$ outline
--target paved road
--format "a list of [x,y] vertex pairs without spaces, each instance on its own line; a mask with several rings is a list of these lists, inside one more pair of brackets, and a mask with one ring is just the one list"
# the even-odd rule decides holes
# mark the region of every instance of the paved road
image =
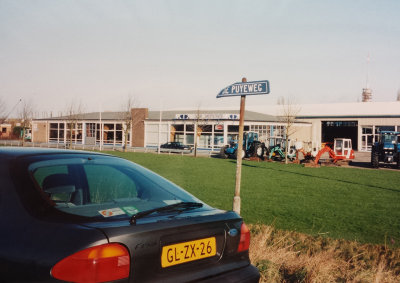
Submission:
[[[351,162],[349,166],[354,167],[364,168],[368,168],[372,169],[377,170],[377,169],[371,167],[371,153],[369,152],[355,152],[355,159]],[[394,163],[390,165],[385,165],[381,164],[379,168],[380,169],[394,170],[398,170],[395,163]]]
[[362,152],[358,151],[356,152],[355,153],[355,157],[354,162],[365,162],[370,163],[371,153],[369,152]]
[[355,167],[368,168],[372,168],[370,164],[371,153],[369,152],[363,152],[357,151],[359,152],[355,152],[355,158],[350,164],[350,166]]
[[[358,151],[356,152],[355,153],[355,159],[351,162],[349,163],[348,167],[353,167],[377,170],[376,168],[371,167],[371,153],[369,152],[362,152]],[[398,170],[395,163],[389,165],[387,164],[385,165],[381,163],[378,169],[395,170],[399,171]],[[325,159],[329,159],[329,153],[325,153],[321,156],[321,160]]]

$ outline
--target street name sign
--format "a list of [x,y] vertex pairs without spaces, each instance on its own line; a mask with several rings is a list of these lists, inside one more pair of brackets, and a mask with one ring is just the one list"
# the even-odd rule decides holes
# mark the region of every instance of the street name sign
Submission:
[[224,97],[237,96],[256,95],[269,94],[270,90],[269,85],[269,81],[265,80],[264,81],[242,82],[238,82],[231,85],[223,89],[218,93],[217,98]]
[[233,209],[236,213],[240,214],[240,205],[241,201],[240,196],[241,172],[242,164],[242,155],[243,147],[241,146],[243,143],[244,121],[245,105],[245,100],[247,95],[258,95],[267,94],[270,92],[269,81],[265,80],[261,81],[257,81],[247,82],[247,78],[242,78],[242,82],[238,82],[231,85],[223,89],[218,93],[217,98],[224,97],[237,96],[241,96],[240,108],[239,131],[238,147],[237,148],[237,163],[236,172],[235,191],[233,201]]

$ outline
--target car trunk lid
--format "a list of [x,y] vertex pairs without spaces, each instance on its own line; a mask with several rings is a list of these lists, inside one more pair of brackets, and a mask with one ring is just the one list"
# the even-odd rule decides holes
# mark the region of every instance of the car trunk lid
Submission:
[[243,220],[235,213],[216,210],[207,211],[182,213],[175,216],[161,216],[139,219],[136,225],[127,225],[126,222],[104,223],[95,225],[104,232],[110,242],[121,243],[129,248],[131,259],[131,273],[130,277],[132,282],[145,282],[149,281],[176,282],[199,280],[206,277],[211,277],[222,272],[241,267],[249,264],[247,252],[240,255],[236,253],[240,237],[240,226]]

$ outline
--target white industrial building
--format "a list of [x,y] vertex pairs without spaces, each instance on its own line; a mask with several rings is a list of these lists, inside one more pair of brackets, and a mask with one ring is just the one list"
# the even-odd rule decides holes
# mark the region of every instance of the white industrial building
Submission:
[[[354,150],[363,151],[370,151],[372,145],[377,139],[379,131],[386,130],[400,131],[400,101],[394,101],[390,102],[369,102],[347,103],[315,104],[292,105],[296,112],[296,116],[298,121],[306,122],[311,124],[311,132],[309,137],[310,141],[319,142],[328,142],[337,137],[346,138],[351,138]],[[282,106],[277,105],[268,107],[268,113],[265,112],[266,107],[247,107],[252,110],[267,114],[279,116],[282,112]],[[295,132],[294,137],[297,137]]]

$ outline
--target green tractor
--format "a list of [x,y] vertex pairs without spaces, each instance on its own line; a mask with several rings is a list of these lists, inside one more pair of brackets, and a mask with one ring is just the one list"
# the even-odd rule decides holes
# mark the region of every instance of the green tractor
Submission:
[[[273,160],[277,160],[281,161],[285,159],[285,148],[283,148],[282,149],[281,144],[277,144],[273,146],[271,146],[268,148],[267,155],[268,159]],[[291,141],[289,140],[288,158],[288,159],[292,161],[293,160],[296,158],[296,151],[295,147],[291,145]]]
[[371,163],[372,167],[377,168],[381,162],[387,164],[395,163],[400,170],[400,132],[390,131],[382,131],[379,135],[379,140],[372,145],[371,159]]
[[[243,143],[242,158],[249,157],[256,157],[263,158],[265,149],[265,144],[258,140],[258,133],[254,132],[243,132]],[[225,158],[237,158],[238,146],[238,140],[232,140],[230,145],[226,145],[222,147],[220,153],[220,157]]]

